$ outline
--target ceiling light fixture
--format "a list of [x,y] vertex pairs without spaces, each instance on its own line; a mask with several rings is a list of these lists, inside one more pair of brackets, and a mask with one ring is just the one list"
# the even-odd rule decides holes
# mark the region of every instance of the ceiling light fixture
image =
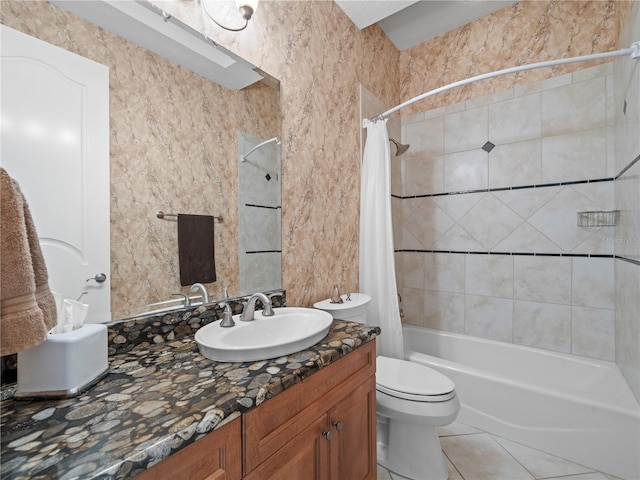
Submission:
[[[217,20],[216,19],[207,6],[207,0],[201,0],[203,8],[208,17],[217,25],[224,29],[235,32],[244,30],[247,26],[250,19],[257,8],[258,0],[236,0],[237,9],[244,20],[244,25],[237,28],[229,27],[224,25]],[[226,2],[216,2],[219,3],[228,3]]]

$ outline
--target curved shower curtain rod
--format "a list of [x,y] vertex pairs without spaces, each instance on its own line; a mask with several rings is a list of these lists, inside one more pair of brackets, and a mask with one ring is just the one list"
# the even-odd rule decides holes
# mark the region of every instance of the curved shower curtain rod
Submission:
[[548,61],[534,63],[500,70],[475,76],[440,87],[417,96],[398,105],[368,120],[374,122],[385,118],[403,108],[430,96],[461,86],[478,81],[512,73],[546,67],[572,63],[602,59],[613,57],[631,55],[631,58],[636,59],[640,58],[640,42],[635,42],[628,48],[615,51],[588,55]]
[[276,142],[276,146],[281,144],[281,141],[276,137],[272,138],[264,141],[258,144],[251,149],[245,154],[241,155],[240,159],[242,163],[243,162],[247,160],[245,159],[252,153],[256,150],[270,143],[275,142]]

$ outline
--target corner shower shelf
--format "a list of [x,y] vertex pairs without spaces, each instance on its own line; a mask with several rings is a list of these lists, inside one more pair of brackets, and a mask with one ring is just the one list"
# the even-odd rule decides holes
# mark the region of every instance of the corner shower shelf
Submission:
[[611,210],[609,211],[589,211],[577,212],[577,225],[580,227],[598,227],[615,226],[619,220],[620,210]]

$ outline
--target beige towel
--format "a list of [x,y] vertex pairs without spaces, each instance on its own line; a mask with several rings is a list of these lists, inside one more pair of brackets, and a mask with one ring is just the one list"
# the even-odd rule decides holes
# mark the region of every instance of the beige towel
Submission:
[[0,255],[1,264],[0,269],[0,355],[4,356],[28,349],[45,341],[49,330],[56,325],[56,307],[54,298],[48,287],[48,274],[28,205],[16,181],[11,178],[4,169],[0,167],[0,234],[1,238]]

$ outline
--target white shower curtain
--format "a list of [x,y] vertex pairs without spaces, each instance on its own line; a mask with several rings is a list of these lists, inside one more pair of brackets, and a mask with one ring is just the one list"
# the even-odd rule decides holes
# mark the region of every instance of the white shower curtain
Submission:
[[389,357],[404,359],[404,353],[396,283],[391,210],[391,163],[389,139],[385,119],[376,122],[366,121],[367,137],[361,174],[360,227],[359,291],[372,297],[368,312],[368,324],[380,326],[382,332],[377,341],[377,354]]

